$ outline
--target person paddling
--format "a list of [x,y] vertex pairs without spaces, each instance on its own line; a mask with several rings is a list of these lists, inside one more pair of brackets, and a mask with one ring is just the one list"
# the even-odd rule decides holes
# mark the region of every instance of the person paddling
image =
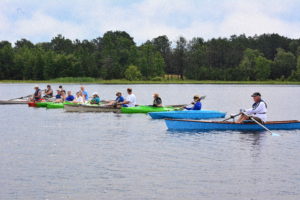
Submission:
[[52,98],[53,96],[53,91],[51,87],[51,85],[47,85],[47,89],[44,90],[45,95],[42,97],[47,98]]
[[132,89],[130,88],[127,89],[128,96],[127,96],[125,101],[123,102],[118,103],[118,104],[123,106],[124,107],[135,107],[136,103],[136,96],[132,93]]
[[153,107],[162,107],[162,100],[159,95],[158,93],[154,93],[153,96],[154,100],[153,101]]
[[66,95],[64,91],[61,91],[57,90],[58,95],[57,93],[55,102],[57,103],[61,103],[65,101],[66,97]]
[[84,86],[81,86],[80,89],[83,96],[86,102],[87,100],[88,102],[89,95],[88,97],[88,92],[85,90]]
[[37,85],[36,84],[34,88],[35,90],[35,91],[33,95],[33,98],[30,100],[35,101],[41,101],[42,99],[41,98],[42,94],[42,90],[38,88],[40,87]]
[[72,102],[75,98],[72,94],[71,90],[70,92],[69,90],[67,93],[67,96],[65,100],[69,102]]
[[64,90],[62,85],[60,85],[59,88],[60,91],[66,93],[66,91]]
[[90,104],[100,104],[100,98],[97,92],[94,92],[92,95],[93,97],[91,101],[90,100]]
[[193,102],[190,103],[194,106],[190,107],[185,107],[186,110],[201,110],[202,107],[201,100],[200,96],[196,95],[193,97]]
[[121,92],[116,92],[116,99],[111,101],[106,102],[109,103],[106,105],[110,106],[113,105],[114,107],[118,107],[118,104],[121,105],[119,104],[125,101],[124,97],[123,97]]
[[246,120],[249,120],[249,115],[251,116],[257,121],[261,123],[265,123],[267,119],[267,104],[261,99],[261,95],[258,91],[254,93],[250,96],[253,97],[254,103],[252,106],[252,108],[245,110],[241,109],[241,115],[239,119],[238,118],[237,123],[242,123]]
[[80,91],[76,93],[76,97],[74,101],[73,102],[73,103],[84,104],[85,102],[85,100],[84,99],[81,91]]

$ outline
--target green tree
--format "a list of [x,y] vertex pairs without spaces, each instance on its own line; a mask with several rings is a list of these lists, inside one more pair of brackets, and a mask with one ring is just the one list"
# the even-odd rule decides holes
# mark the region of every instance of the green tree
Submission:
[[184,79],[184,75],[186,63],[187,47],[187,42],[185,38],[184,37],[180,37],[177,41],[176,44],[176,48],[174,49],[173,56],[173,64],[175,69],[175,73],[180,75],[181,79]]
[[110,68],[106,68],[106,77],[107,79],[118,78],[123,78],[124,70],[125,72],[126,67],[133,63],[134,63],[136,47],[132,37],[127,33],[125,32],[118,31],[112,32],[114,31],[109,31],[104,34],[102,39],[101,40],[101,58],[103,61],[108,59],[112,59],[114,63],[114,65],[108,65],[104,67],[108,67]]
[[275,79],[282,78],[287,78],[291,75],[292,71],[296,69],[296,58],[291,52],[287,52],[284,50],[279,48],[278,50],[277,48],[277,53],[274,60],[274,64],[272,66],[271,78]]
[[10,44],[7,44],[0,49],[0,79],[17,79],[21,77],[18,77],[18,71],[19,70],[15,69],[14,60],[14,53],[13,49]]
[[172,67],[171,62],[171,46],[172,42],[170,41],[166,35],[162,35],[164,36],[155,37],[157,38],[152,39],[151,43],[153,44],[155,49],[160,52],[160,53],[164,60],[165,66],[165,71],[168,73],[172,73]]
[[17,49],[25,47],[30,48],[34,48],[34,44],[28,40],[23,38],[23,39],[16,41],[15,46],[16,50]]
[[138,49],[138,55],[137,62],[139,67],[140,67],[142,75],[147,78],[152,78],[158,76],[160,76],[164,74],[164,69],[165,65],[164,60],[160,53],[156,50],[153,44],[149,42],[144,43],[146,44],[141,45]]
[[259,56],[255,58],[255,79],[258,80],[267,80],[269,77],[271,73],[271,67],[273,62],[269,60],[262,56]]
[[125,70],[124,75],[126,79],[131,81],[136,80],[140,80],[142,76],[141,72],[140,71],[137,66],[131,65],[129,66],[127,66],[129,67]]
[[257,58],[260,56],[262,56],[262,53],[257,50],[250,49],[247,49],[244,51],[244,55],[242,60],[237,70],[240,72],[238,79],[239,80],[255,80],[256,78],[256,70]]

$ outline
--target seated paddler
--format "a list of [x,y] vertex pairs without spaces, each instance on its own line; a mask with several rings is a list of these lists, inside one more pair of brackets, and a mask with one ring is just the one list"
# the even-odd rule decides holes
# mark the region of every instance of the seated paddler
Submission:
[[120,103],[121,104],[125,101],[124,97],[123,97],[121,92],[116,92],[116,99],[111,101],[106,102],[109,103],[106,105],[113,105],[115,107],[120,107]]
[[253,99],[254,103],[252,106],[252,108],[248,109],[245,110],[241,109],[241,115],[239,119],[238,118],[237,123],[242,123],[247,120],[251,120],[249,116],[253,117],[255,120],[261,123],[262,123],[266,122],[267,118],[267,104],[262,100],[261,95],[259,92],[256,92],[251,95],[251,96]]
[[70,91],[67,92],[67,96],[65,100],[65,101],[72,102],[75,98],[72,94],[72,92]]
[[92,95],[92,101],[91,99],[90,104],[100,104],[100,98],[97,92],[94,92]]
[[162,107],[162,100],[158,93],[154,93],[153,96],[154,100],[153,101],[153,107]]
[[193,107],[185,107],[186,110],[201,110],[202,106],[201,101],[201,99],[199,95],[195,95],[193,98],[193,102],[191,102],[192,106]]
[[34,87],[35,91],[32,98],[31,97],[31,101],[42,101],[42,98],[41,100],[42,96],[42,90],[38,88],[40,87],[37,85]]

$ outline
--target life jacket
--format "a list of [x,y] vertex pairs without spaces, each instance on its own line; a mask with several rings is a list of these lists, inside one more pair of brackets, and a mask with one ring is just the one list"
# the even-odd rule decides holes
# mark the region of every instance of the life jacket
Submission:
[[265,105],[267,109],[267,105],[265,101],[261,100],[259,102],[255,102],[252,106],[253,109],[256,109],[259,105],[262,101]]
[[163,103],[162,102],[162,101],[160,97],[156,97],[158,98],[155,98],[153,102],[153,106],[157,106]]
[[[52,97],[53,95],[53,89],[52,92],[49,94],[48,95]],[[47,90],[47,88],[45,92],[48,93],[48,91],[51,89]]]
[[[37,100],[41,99],[41,89],[39,89],[35,91],[34,96],[35,100]],[[40,92],[40,96],[39,94]],[[38,95],[39,95],[39,96],[38,97]]]
[[[252,106],[253,110],[254,110],[258,107],[261,102],[265,104],[265,105],[267,109],[267,105],[265,101],[261,100],[259,102],[255,102]],[[262,112],[264,113],[254,113],[257,114],[266,114],[266,112]]]

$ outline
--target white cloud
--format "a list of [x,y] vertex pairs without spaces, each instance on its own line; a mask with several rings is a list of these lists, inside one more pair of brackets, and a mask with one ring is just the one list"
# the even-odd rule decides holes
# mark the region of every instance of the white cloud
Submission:
[[[91,39],[100,36],[107,31],[112,30],[123,30],[128,32],[139,43],[151,39],[160,35],[166,35],[172,40],[176,40],[180,35],[190,39],[193,37],[201,37],[208,39],[215,37],[227,37],[234,34],[243,34],[250,35],[266,33],[276,33],[295,38],[300,38],[300,14],[293,13],[300,5],[296,0],[276,0],[272,1],[262,0],[241,0],[237,1],[233,0],[217,0],[213,1],[205,0],[189,0],[183,1],[177,0],[143,0],[130,3],[119,1],[102,1],[83,0],[72,1],[68,0],[62,1],[55,0],[41,1],[30,1],[12,0],[12,1],[0,1],[0,40],[8,40],[13,42],[21,38],[27,38],[35,42],[48,41],[53,37],[60,33],[68,38]],[[292,19],[288,17],[292,13]]]

